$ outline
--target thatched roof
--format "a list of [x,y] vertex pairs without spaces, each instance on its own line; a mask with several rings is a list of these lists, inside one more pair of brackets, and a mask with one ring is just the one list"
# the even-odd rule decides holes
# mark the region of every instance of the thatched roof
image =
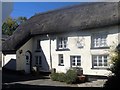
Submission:
[[3,51],[10,50],[15,50],[17,49],[24,43],[34,35],[41,34],[41,35],[45,34],[49,34],[56,33],[73,31],[78,30],[89,30],[87,29],[102,27],[107,26],[116,25],[120,23],[120,18],[118,14],[119,3],[107,2],[102,3],[98,2],[100,3],[93,3],[81,5],[81,4],[79,5],[68,7],[57,10],[51,11],[44,13],[39,14],[32,17],[28,20],[22,25],[20,25],[17,29],[13,34],[13,35],[8,38],[4,44],[3,42]]

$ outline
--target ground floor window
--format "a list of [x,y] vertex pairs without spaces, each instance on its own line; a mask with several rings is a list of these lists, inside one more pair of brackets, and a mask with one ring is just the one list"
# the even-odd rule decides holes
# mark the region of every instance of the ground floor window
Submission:
[[42,61],[41,56],[35,56],[35,62],[36,66],[38,66],[42,67]]
[[92,55],[92,63],[93,61],[92,65],[93,63],[93,68],[108,68],[108,55]]
[[63,54],[60,54],[58,55],[59,59],[59,66],[63,66],[64,64]]
[[71,64],[72,68],[73,67],[81,66],[81,56],[70,56]]

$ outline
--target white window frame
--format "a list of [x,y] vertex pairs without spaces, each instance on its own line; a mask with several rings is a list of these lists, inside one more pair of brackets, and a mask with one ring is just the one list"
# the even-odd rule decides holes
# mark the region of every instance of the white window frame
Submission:
[[58,37],[57,40],[57,49],[68,49],[68,38],[66,37]]
[[59,64],[57,65],[61,66],[64,66],[64,59],[63,54],[58,54]]
[[41,67],[42,67],[42,57],[40,56],[35,56],[35,65]]
[[[72,55],[71,57],[70,55],[71,67],[80,67],[81,66],[81,56],[76,55]],[[78,65],[78,56],[80,61],[79,63],[80,65]],[[74,65],[73,66],[73,64],[74,64]]]
[[105,34],[101,35],[103,34],[99,35],[93,35],[92,42],[92,47],[95,48],[104,47],[108,47],[107,42],[107,35]]
[[[109,64],[107,63],[109,62],[108,59],[109,61],[109,56],[107,55],[92,55],[92,67],[95,68],[109,68]],[[106,61],[105,63],[105,58],[106,60]],[[104,64],[108,64],[107,65],[106,65]],[[106,58],[104,57],[108,57]],[[95,62],[96,60],[96,64]],[[101,58],[101,59],[100,60],[100,58]]]

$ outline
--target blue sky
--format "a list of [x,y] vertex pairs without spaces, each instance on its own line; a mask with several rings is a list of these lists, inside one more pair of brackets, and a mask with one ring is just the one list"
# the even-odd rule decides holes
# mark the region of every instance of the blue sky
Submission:
[[45,12],[51,10],[52,10],[63,7],[77,4],[80,4],[80,2],[14,2],[13,5],[13,10],[10,15],[11,17],[16,18],[20,16],[24,16],[28,18],[29,18],[35,14],[36,13],[40,13]]

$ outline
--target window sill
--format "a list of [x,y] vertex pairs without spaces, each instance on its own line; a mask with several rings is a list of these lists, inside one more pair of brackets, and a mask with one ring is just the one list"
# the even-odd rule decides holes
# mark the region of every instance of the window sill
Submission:
[[96,67],[97,68],[94,67],[90,69],[97,70],[109,70],[109,68],[105,67],[107,68],[103,68],[101,67],[102,68],[98,68]]
[[70,51],[70,49],[56,49],[56,51]]
[[58,64],[58,66],[65,66],[62,64]]
[[110,47],[93,47],[90,49],[110,49]]

